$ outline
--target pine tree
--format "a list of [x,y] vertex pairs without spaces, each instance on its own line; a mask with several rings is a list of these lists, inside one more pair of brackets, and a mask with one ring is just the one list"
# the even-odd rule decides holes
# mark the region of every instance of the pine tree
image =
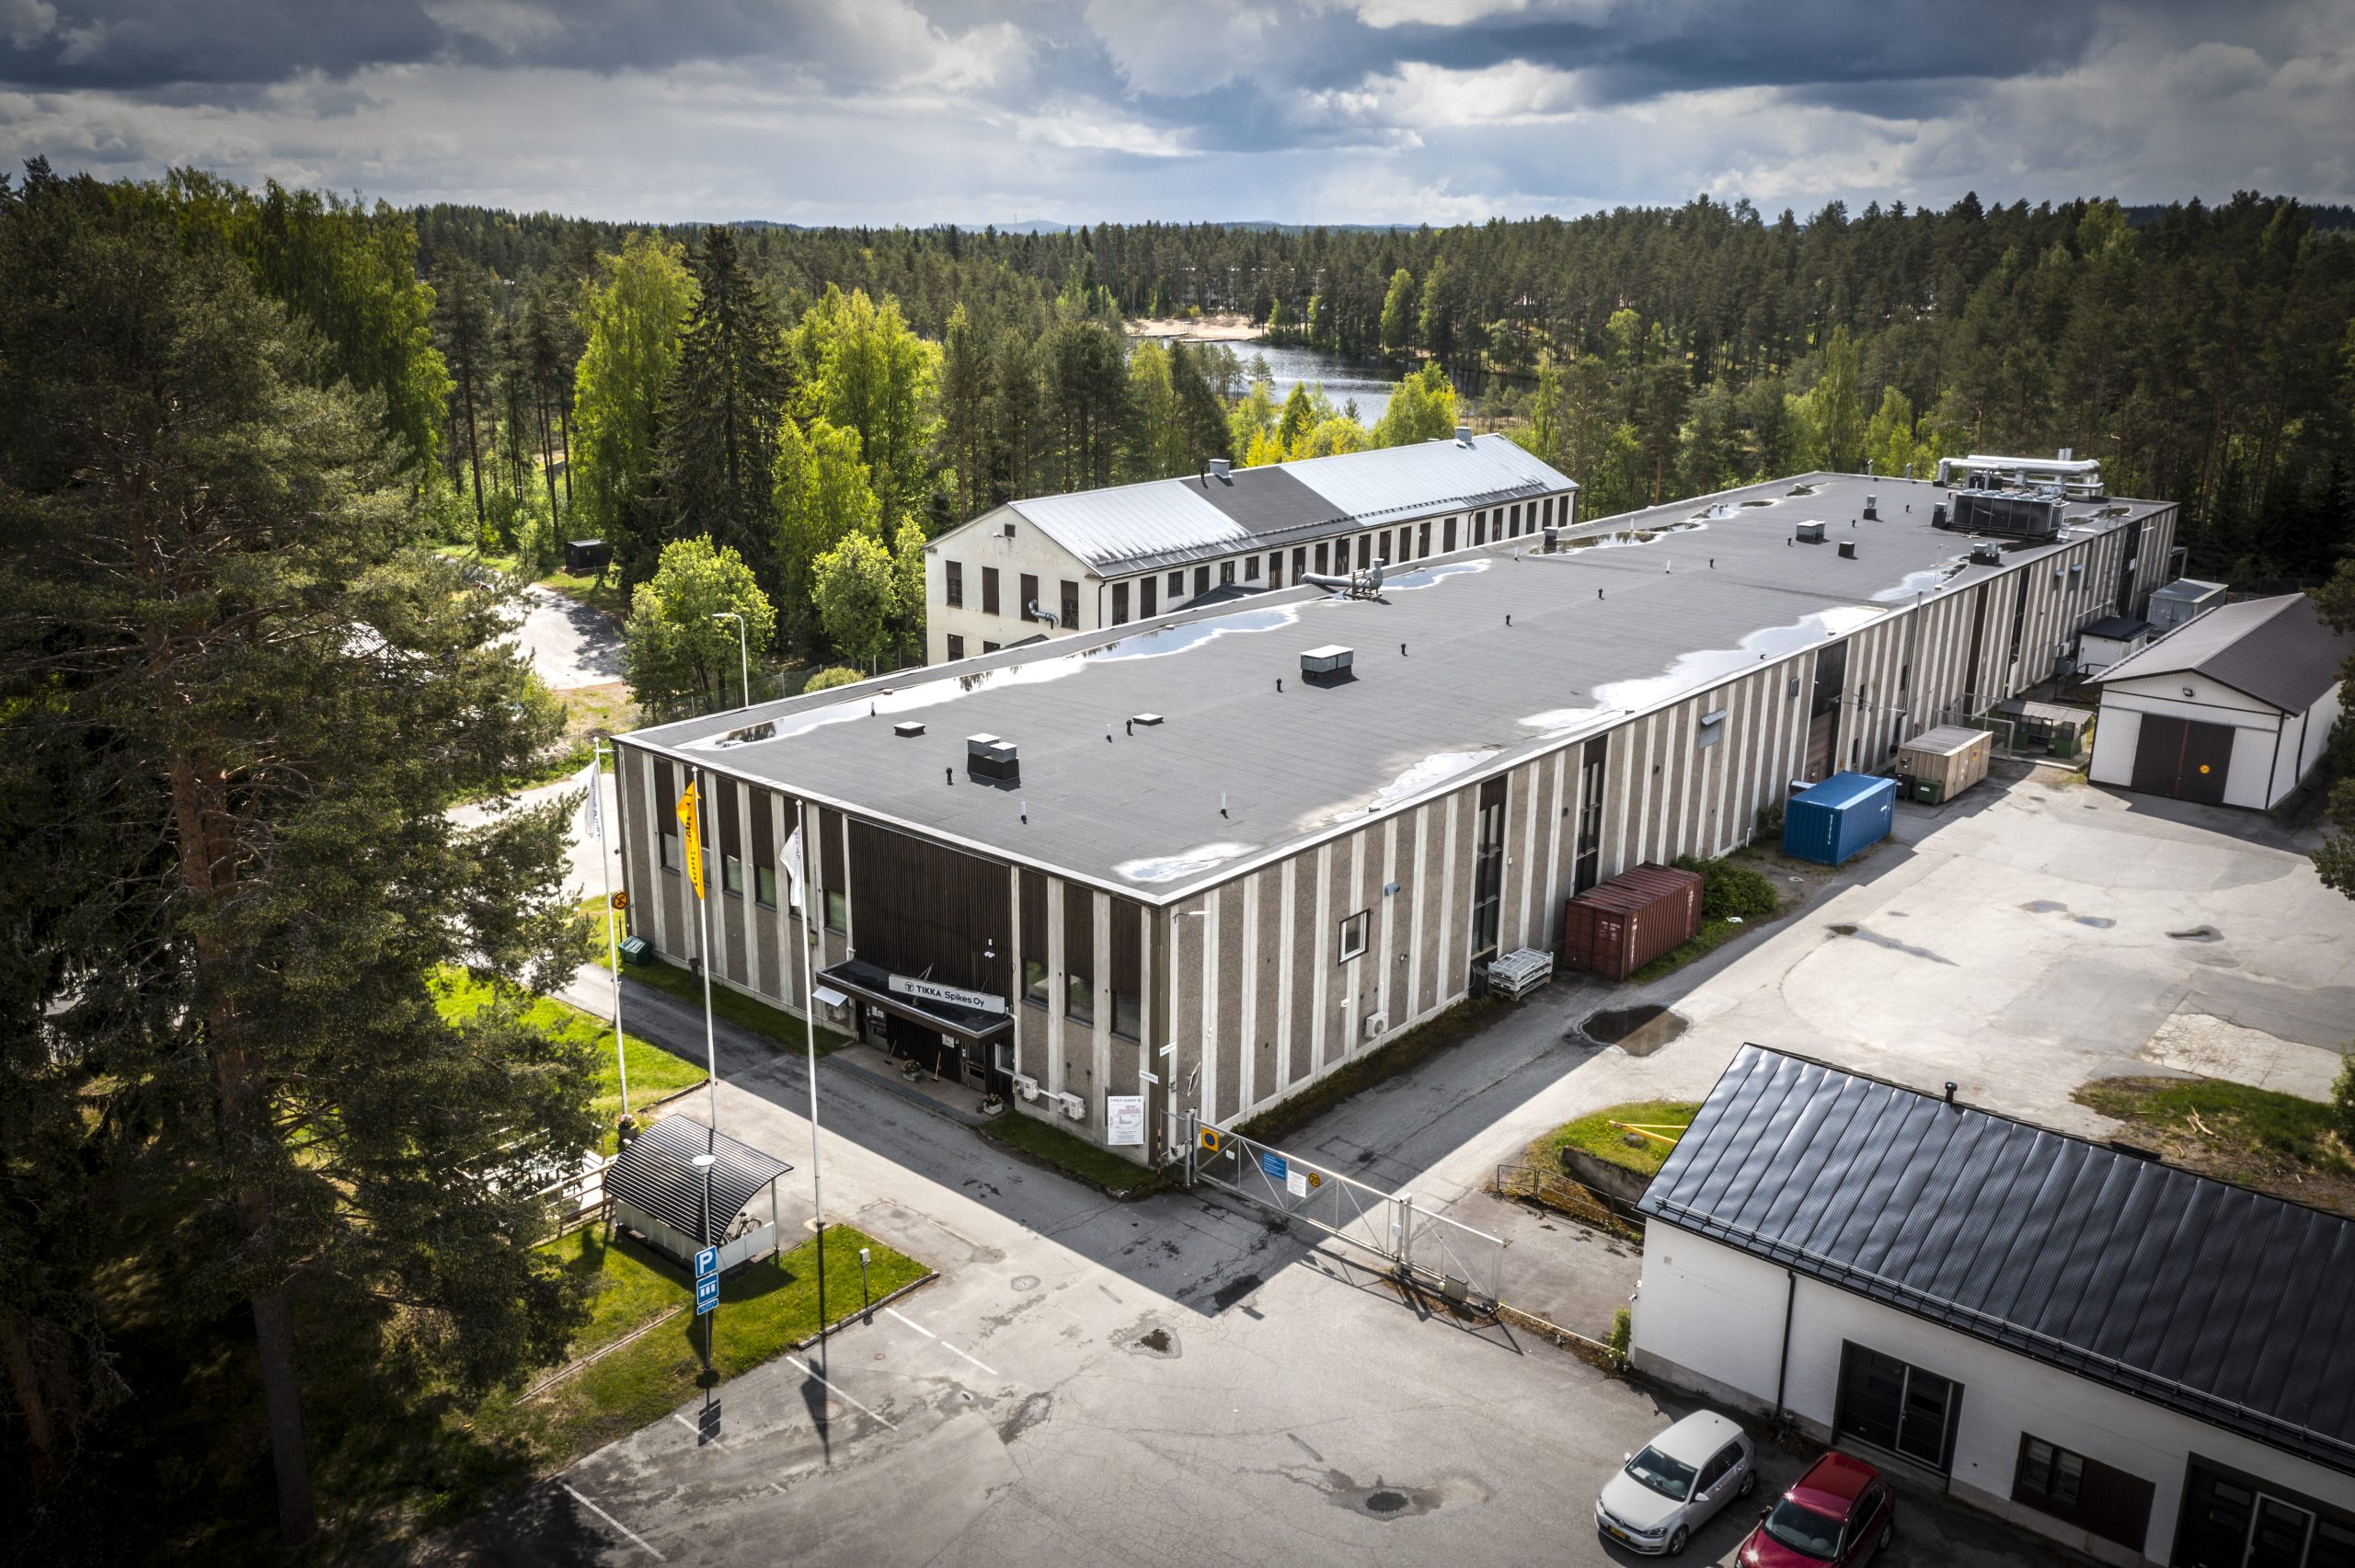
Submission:
[[486,398],[495,374],[491,316],[487,295],[471,265],[461,264],[446,280],[436,303],[441,351],[456,382],[459,395],[454,411],[463,420],[465,454],[471,474],[477,530],[487,525],[479,432],[478,394]]
[[763,284],[743,267],[732,230],[718,226],[708,231],[695,267],[698,295],[681,338],[679,361],[664,391],[660,464],[665,513],[673,537],[706,536],[741,555],[765,589],[775,587],[773,477],[777,435],[791,389],[779,319]]
[[585,295],[580,313],[585,340],[575,371],[577,447],[567,468],[580,468],[581,521],[612,544],[614,563],[625,589],[652,576],[664,539],[660,470],[662,395],[680,358],[682,330],[696,300],[696,287],[678,246],[640,232],[617,254],[600,257],[598,278]]

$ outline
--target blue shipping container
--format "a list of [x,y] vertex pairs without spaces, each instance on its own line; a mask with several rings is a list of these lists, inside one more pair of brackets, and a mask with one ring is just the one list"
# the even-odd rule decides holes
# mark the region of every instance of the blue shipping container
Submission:
[[1783,851],[1795,857],[1835,866],[1891,832],[1896,780],[1855,773],[1840,773],[1792,797],[1786,804]]

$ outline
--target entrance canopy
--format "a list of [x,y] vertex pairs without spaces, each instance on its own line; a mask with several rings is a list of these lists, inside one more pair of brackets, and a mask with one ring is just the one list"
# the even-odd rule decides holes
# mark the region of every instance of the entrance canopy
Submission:
[[[793,1166],[683,1116],[673,1116],[660,1120],[624,1149],[606,1170],[603,1180],[607,1195],[701,1246],[711,1246],[729,1235],[734,1220],[755,1195]],[[692,1162],[705,1152],[716,1156],[709,1173],[708,1230],[706,1225],[706,1176]]]
[[851,959],[819,972],[820,978],[839,990],[893,1015],[945,1035],[969,1048],[983,1045],[1011,1033],[1012,1021],[1005,1010],[962,1004],[941,994],[957,990],[913,978],[897,975],[880,966],[864,960]]

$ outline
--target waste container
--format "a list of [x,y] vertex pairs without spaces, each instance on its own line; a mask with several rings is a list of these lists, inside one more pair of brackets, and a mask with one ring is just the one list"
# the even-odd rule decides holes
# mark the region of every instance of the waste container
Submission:
[[635,966],[644,966],[652,962],[652,955],[649,947],[644,937],[633,935],[619,943],[619,952],[625,963]]

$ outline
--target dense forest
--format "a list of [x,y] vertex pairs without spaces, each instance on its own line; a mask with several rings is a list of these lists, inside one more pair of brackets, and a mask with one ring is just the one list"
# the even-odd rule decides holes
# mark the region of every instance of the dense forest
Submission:
[[[1807,219],[1699,199],[1683,206],[1418,231],[1142,224],[1037,233],[744,227],[736,234],[743,266],[790,324],[834,290],[891,305],[912,333],[947,348],[925,408],[930,485],[902,496],[929,532],[1010,495],[1143,476],[1197,458],[1217,432],[1199,413],[1174,439],[1143,376],[1127,378],[1094,326],[1194,310],[1246,314],[1272,338],[1409,368],[1432,363],[1584,486],[1591,517],[1820,464],[1887,472],[1958,451],[2074,452],[2101,459],[2114,490],[2181,500],[2194,566],[2249,585],[2317,579],[2346,547],[2355,466],[2355,240],[2293,201],[2244,193],[2226,202],[2126,210],[2106,200],[1986,206],[1970,195],[1942,212],[1831,204]],[[443,289],[470,272],[561,311],[580,299],[630,232],[609,223],[436,206],[410,212],[421,271]],[[1231,411],[1250,399],[1248,381],[1211,355],[1200,371]],[[1230,455],[1249,462],[1261,419],[1228,422]],[[657,234],[695,254],[702,230]]]

